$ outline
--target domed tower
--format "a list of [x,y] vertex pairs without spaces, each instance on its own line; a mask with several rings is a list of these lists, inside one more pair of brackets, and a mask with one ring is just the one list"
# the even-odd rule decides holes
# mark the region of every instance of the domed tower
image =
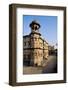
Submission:
[[29,26],[30,26],[31,30],[30,36],[31,40],[31,62],[33,65],[37,65],[38,63],[38,55],[39,49],[38,51],[39,47],[39,39],[41,35],[39,32],[40,24],[36,21],[35,20],[31,22]]
[[40,24],[35,20],[30,23],[31,32],[35,32],[39,33]]
[[31,48],[38,48],[37,43],[38,45],[38,40],[41,35],[39,32],[40,24],[35,20],[30,23],[31,33],[30,32],[31,40]]

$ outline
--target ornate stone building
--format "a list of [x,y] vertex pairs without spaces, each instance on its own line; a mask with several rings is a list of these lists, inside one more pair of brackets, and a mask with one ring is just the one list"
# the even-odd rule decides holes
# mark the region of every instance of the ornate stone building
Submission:
[[32,21],[29,26],[30,26],[31,30],[31,33],[28,35],[23,36],[23,64],[25,65],[29,65],[30,66],[31,65],[42,66],[45,61],[47,60],[48,56],[48,43],[43,39],[42,38],[40,33],[39,32],[40,24],[38,22],[34,21]]

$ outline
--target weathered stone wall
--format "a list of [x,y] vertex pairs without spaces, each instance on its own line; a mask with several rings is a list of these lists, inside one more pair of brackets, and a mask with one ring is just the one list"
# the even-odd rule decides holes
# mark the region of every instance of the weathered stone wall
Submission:
[[30,37],[26,37],[24,38],[23,39],[23,48],[30,48]]
[[[30,37],[27,37],[23,39],[23,43],[24,47],[23,45],[24,49],[24,52],[23,50],[24,54],[22,55],[25,55],[27,59],[24,60],[29,60],[30,58],[30,62],[33,64],[40,66],[42,64],[43,60],[44,60],[48,58],[48,43],[43,41],[43,39],[38,35],[35,34]],[[25,42],[26,44],[27,45],[24,44]]]
[[[39,34],[40,23],[39,25],[36,21],[32,21],[30,25],[31,31],[32,32],[28,35],[24,36],[23,41],[24,57],[25,55],[27,59],[27,61],[30,60],[30,64],[41,66],[43,61],[48,58],[48,43],[44,40],[42,38],[40,32]],[[25,60],[25,59],[24,58],[24,60]]]

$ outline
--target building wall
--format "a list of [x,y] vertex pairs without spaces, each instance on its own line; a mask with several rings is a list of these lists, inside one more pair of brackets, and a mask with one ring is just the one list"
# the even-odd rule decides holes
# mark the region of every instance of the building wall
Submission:
[[24,37],[23,40],[23,47],[26,48],[30,48],[30,37]]
[[27,62],[31,64],[29,65],[38,65],[38,66],[42,65],[43,60],[47,59],[48,55],[48,43],[42,39],[39,35],[33,34],[35,35],[28,36],[23,38],[23,46],[24,44],[23,49],[24,50],[23,53],[25,63],[27,61],[29,61]]
[[45,40],[44,43],[44,58],[47,59],[49,54],[48,45],[48,44]]

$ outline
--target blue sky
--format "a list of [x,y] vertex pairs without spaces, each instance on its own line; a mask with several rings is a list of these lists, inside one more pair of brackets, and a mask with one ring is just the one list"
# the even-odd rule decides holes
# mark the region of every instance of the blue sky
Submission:
[[41,26],[39,30],[39,31],[41,34],[42,38],[46,40],[50,45],[55,45],[57,42],[57,16],[42,16],[28,15],[24,15],[23,18],[23,24],[24,22],[23,31],[24,29],[23,35],[28,35],[31,31],[30,27],[29,26],[30,23],[34,20],[38,21]]

